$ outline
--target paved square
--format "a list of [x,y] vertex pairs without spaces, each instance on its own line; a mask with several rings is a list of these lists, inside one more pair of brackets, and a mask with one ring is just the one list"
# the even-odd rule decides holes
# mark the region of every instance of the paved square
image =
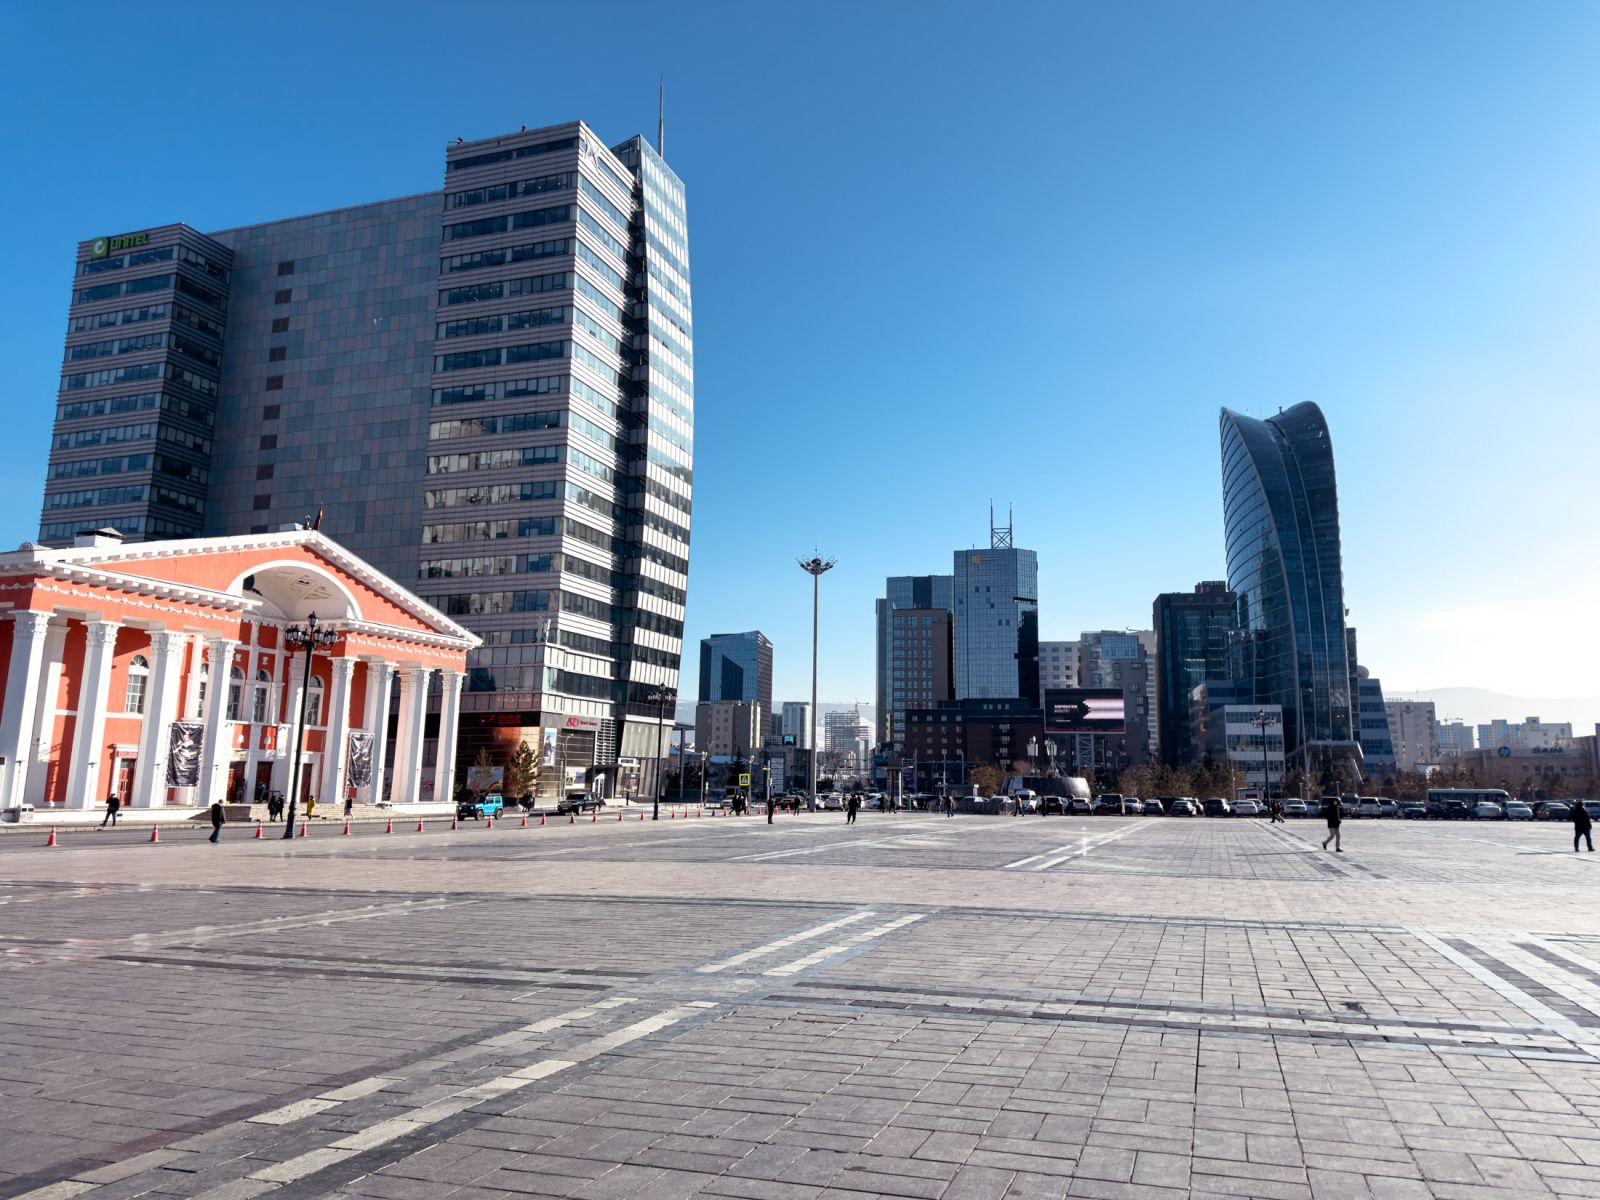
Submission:
[[332,823],[293,843],[230,829],[217,847],[195,832],[69,832],[50,850],[37,827],[0,833],[0,1197],[577,1197],[586,1200],[1083,1197],[1355,1197],[1600,1196],[1600,855],[1573,855],[1568,825],[1349,821],[1342,855],[1319,850],[1320,824],[1142,818],[1017,818],[866,814],[851,828],[838,816],[624,820],[342,836]]

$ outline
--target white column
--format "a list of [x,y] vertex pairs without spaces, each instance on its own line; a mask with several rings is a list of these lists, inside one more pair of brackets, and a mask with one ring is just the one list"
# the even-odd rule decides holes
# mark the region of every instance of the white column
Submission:
[[324,722],[325,730],[324,752],[321,764],[322,792],[330,804],[335,804],[342,810],[346,794],[345,780],[348,761],[348,736],[351,726],[349,711],[351,682],[356,659],[336,657],[331,660],[331,684],[327,697],[327,711]]
[[448,801],[452,799],[461,692],[465,676],[462,672],[442,672],[443,687],[439,719],[433,797],[435,801]]
[[152,668],[144,715],[131,801],[133,807],[147,808],[165,805],[167,793],[166,777],[171,725],[178,715],[183,659],[187,638],[180,632],[156,631],[151,634]]
[[0,756],[5,762],[0,768],[0,810],[17,807],[23,802],[28,771],[33,757],[32,742],[37,724],[36,715],[40,697],[39,679],[45,672],[50,613],[19,610],[10,614],[13,627],[11,652],[0,719]]
[[239,644],[235,639],[211,638],[208,642],[209,671],[203,719],[204,724],[199,786],[196,790],[195,804],[204,808],[216,801],[226,801],[226,771],[232,748],[231,725],[226,716],[234,653]]
[[79,684],[70,763],[65,803],[68,808],[89,808],[102,798],[95,794],[100,785],[104,731],[110,680],[119,625],[114,622],[96,620],[85,623],[86,637]]
[[192,649],[191,668],[187,679],[179,717],[184,720],[199,720],[203,714],[199,693],[200,684],[203,678],[210,678],[201,674],[204,640],[200,635],[194,635],[188,640]]
[[24,801],[37,807],[44,805],[50,773],[51,755],[60,691],[65,641],[69,626],[66,622],[50,625],[47,629],[43,669],[37,681],[34,722],[29,751],[30,758],[23,794]]
[[387,734],[392,686],[393,668],[388,662],[368,659],[366,663],[365,727],[373,739],[372,750],[373,766],[372,780],[369,788],[368,803],[375,803],[382,798],[387,748]]
[[418,666],[405,666],[401,671],[400,712],[395,744],[396,766],[390,797],[397,803],[415,803],[419,798],[423,751],[423,737],[430,669]]

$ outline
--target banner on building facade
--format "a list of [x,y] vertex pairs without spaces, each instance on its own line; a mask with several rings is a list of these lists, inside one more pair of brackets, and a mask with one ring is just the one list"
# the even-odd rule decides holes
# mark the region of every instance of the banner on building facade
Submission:
[[166,780],[166,786],[178,788],[196,787],[199,783],[204,726],[201,722],[180,722],[172,723],[170,728]]
[[350,731],[348,738],[348,758],[347,781],[349,786],[362,787],[370,784],[372,777],[372,760],[374,739],[371,733],[359,731]]
[[542,745],[541,768],[552,768],[556,767],[558,730],[553,727],[545,727],[542,732]]

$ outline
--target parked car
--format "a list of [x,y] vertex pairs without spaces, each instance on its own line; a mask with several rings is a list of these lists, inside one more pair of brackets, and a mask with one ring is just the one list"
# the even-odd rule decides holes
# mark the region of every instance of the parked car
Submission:
[[1504,807],[1504,815],[1507,820],[1523,820],[1532,821],[1534,815],[1531,806],[1521,801],[1510,801]]
[[1380,798],[1380,817],[1389,818],[1396,818],[1399,814],[1399,805],[1393,800],[1386,798]]
[[1034,814],[1040,812],[1040,801],[1038,795],[1030,790],[1026,790],[1013,795],[1008,799],[1016,811],[1026,814]]
[[1156,798],[1158,803],[1161,805],[1163,813],[1170,813],[1171,806],[1181,798],[1176,796],[1161,796]]
[[1143,815],[1150,816],[1163,816],[1165,811],[1160,800],[1151,798],[1141,802],[1141,810]]
[[1173,817],[1194,817],[1200,815],[1200,811],[1195,802],[1187,798],[1180,797],[1172,800],[1167,810],[1167,815]]
[[504,800],[500,794],[488,794],[480,797],[464,799],[458,802],[456,815],[458,819],[481,819],[486,816],[493,817],[502,815],[504,808]]
[[1399,817],[1406,819],[1423,819],[1427,815],[1425,806],[1421,802],[1409,801],[1399,805]]
[[1584,800],[1576,802],[1582,804],[1590,816],[1592,821],[1600,822],[1600,801],[1590,800]]
[[1472,815],[1473,819],[1484,820],[1499,820],[1505,818],[1506,813],[1500,804],[1489,801],[1480,801],[1474,807]]
[[1245,799],[1233,803],[1233,815],[1242,816],[1254,817],[1260,815],[1263,810],[1257,800]]
[[1213,817],[1225,817],[1233,814],[1233,807],[1227,799],[1220,797],[1212,797],[1204,800],[1203,805],[1204,816]]
[[1042,810],[1045,815],[1064,815],[1066,811],[1066,798],[1058,795],[1046,795],[1041,799]]
[[1381,816],[1381,803],[1378,797],[1365,796],[1357,798],[1355,816],[1362,818],[1371,818],[1375,819]]
[[1121,801],[1121,811],[1123,815],[1139,815],[1142,810],[1142,805],[1140,800],[1135,797],[1124,796]]
[[1284,800],[1283,811],[1285,818],[1306,818],[1309,814],[1309,810],[1305,801],[1297,799]]
[[1122,811],[1122,796],[1118,794],[1102,794],[1095,798],[1093,804],[1093,812],[1097,815],[1120,815]]
[[843,811],[845,806],[844,796],[840,793],[831,792],[819,797],[819,808],[826,811]]
[[584,792],[570,794],[560,799],[557,804],[557,814],[577,813],[592,810],[597,810],[605,806],[606,802],[603,798],[591,793]]
[[1547,821],[1568,821],[1571,817],[1571,806],[1563,801],[1546,801],[1539,804],[1535,810],[1536,819]]
[[1089,799],[1078,796],[1072,796],[1068,802],[1068,814],[1073,815],[1093,815],[1093,804]]

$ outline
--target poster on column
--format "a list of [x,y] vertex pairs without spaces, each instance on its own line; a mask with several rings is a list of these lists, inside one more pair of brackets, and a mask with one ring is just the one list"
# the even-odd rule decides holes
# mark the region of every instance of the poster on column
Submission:
[[199,782],[204,725],[198,722],[174,722],[170,728],[167,762],[166,786],[178,788],[195,787]]
[[348,760],[347,781],[350,786],[359,788],[368,785],[372,780],[373,734],[365,732],[353,731],[349,733],[348,746]]
[[552,768],[556,767],[557,751],[557,741],[558,731],[552,727],[545,727],[542,732],[542,745],[541,768]]

